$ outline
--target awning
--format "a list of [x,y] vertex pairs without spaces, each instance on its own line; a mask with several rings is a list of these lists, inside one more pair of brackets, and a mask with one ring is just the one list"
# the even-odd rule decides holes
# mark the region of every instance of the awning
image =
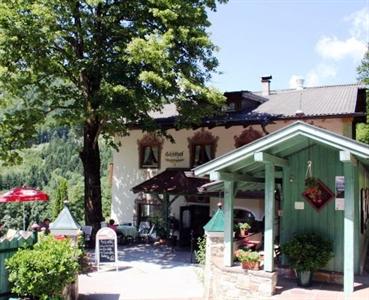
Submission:
[[207,183],[209,183],[209,179],[194,176],[193,172],[187,169],[177,168],[168,168],[166,170],[151,178],[132,188],[133,193],[140,193],[138,192],[161,194],[165,193],[173,195],[192,195],[199,194],[200,190],[199,191],[200,187]]

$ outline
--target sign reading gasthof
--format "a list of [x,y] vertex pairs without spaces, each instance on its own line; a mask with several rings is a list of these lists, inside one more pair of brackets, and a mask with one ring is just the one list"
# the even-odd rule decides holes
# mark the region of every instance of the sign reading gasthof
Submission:
[[168,151],[166,152],[165,153],[165,159],[166,161],[174,163],[184,161],[184,151]]
[[116,270],[118,271],[118,266],[117,243],[117,237],[116,233],[113,229],[106,227],[99,229],[96,235],[96,245],[95,254],[98,271],[101,264],[108,264],[115,265]]

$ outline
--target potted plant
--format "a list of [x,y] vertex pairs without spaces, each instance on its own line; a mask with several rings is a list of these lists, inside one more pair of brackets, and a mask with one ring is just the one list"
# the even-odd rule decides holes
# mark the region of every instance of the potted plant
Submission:
[[236,252],[236,256],[237,258],[241,263],[243,269],[255,270],[259,270],[260,266],[260,255],[258,252],[254,251],[240,249]]
[[165,244],[169,236],[169,232],[168,227],[163,218],[157,216],[155,217],[150,218],[151,222],[151,223],[155,225],[155,228],[156,234],[159,239],[159,243],[161,244]]
[[313,272],[324,267],[333,256],[333,249],[332,242],[323,238],[319,235],[314,233],[301,233],[296,235],[289,241],[283,245],[281,249],[283,254],[287,256],[290,265],[295,271],[297,279],[297,284],[300,286],[306,287],[310,286]]
[[240,231],[240,235],[241,237],[245,237],[247,235],[248,231],[251,227],[248,223],[238,223],[238,227]]

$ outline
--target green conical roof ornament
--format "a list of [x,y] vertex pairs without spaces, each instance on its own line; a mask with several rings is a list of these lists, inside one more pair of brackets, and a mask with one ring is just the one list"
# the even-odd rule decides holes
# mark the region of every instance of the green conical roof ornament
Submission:
[[209,221],[203,228],[204,228],[205,232],[224,232],[224,214],[222,209],[221,208],[221,204],[218,204],[218,209],[211,219]]

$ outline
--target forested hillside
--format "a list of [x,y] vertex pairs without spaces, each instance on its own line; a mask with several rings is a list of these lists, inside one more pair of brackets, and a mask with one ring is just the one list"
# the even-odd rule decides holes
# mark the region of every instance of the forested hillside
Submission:
[[[79,156],[79,150],[81,146],[81,140],[77,138],[73,133],[69,133],[64,130],[59,130],[42,134],[38,140],[38,144],[29,149],[25,150],[22,155],[23,159],[21,164],[14,166],[2,166],[0,170],[0,191],[5,191],[17,186],[25,185],[39,188],[48,193],[50,200],[45,203],[40,202],[26,203],[25,205],[17,203],[0,203],[0,221],[5,223],[6,227],[20,227],[23,219],[23,207],[25,208],[25,212],[27,224],[42,221],[43,218],[48,217],[53,220],[63,207],[64,200],[69,200],[68,205],[73,215],[80,223],[84,224],[84,206],[83,201],[84,189],[84,185],[82,173],[82,165]],[[109,217],[110,213],[110,205],[111,199],[108,169],[111,161],[111,152],[110,148],[106,146],[101,146],[101,158],[102,162],[101,173],[103,208],[104,217]]]

